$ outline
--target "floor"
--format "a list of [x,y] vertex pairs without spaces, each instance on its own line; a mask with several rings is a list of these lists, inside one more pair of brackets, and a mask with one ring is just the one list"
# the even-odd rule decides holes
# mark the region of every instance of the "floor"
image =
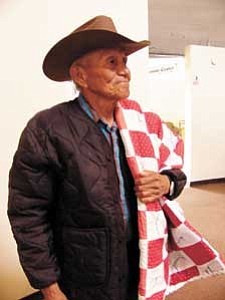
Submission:
[[[190,222],[210,243],[225,259],[225,183],[214,183],[212,184],[201,184],[185,189],[178,200],[184,210],[186,217]],[[202,280],[195,281],[186,285],[178,291],[168,296],[165,300],[225,300],[225,275],[218,275],[220,276],[215,276]]]

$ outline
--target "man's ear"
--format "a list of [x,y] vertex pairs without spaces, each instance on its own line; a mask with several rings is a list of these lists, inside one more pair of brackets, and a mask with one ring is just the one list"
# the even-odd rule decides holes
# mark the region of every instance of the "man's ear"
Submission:
[[87,87],[86,80],[86,76],[85,71],[83,67],[78,65],[72,65],[69,71],[71,79],[75,82],[75,84],[82,88],[83,88]]

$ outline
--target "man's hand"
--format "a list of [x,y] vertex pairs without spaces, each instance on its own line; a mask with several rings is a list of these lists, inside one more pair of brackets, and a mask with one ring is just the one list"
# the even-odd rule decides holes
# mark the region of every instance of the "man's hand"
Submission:
[[53,283],[53,284],[41,290],[42,293],[44,297],[44,300],[67,300],[67,298],[63,292],[62,292],[57,283]]
[[135,189],[136,195],[140,201],[144,202],[144,203],[148,202],[152,202],[158,199],[169,192],[170,186],[170,181],[168,177],[169,176],[164,175],[151,171],[144,171],[138,175],[135,180]]

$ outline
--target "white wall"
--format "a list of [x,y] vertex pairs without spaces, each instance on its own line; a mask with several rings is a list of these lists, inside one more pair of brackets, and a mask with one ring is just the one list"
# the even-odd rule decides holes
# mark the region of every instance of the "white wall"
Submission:
[[187,153],[189,154],[188,161],[190,169],[190,181],[197,181],[201,180],[225,178],[225,127],[224,123],[225,109],[225,48],[200,46],[193,46],[186,48],[187,91],[186,96],[186,113]]
[[188,47],[185,52],[185,57],[171,57],[157,56],[149,59],[149,98],[145,105],[151,110],[155,111],[165,120],[174,122],[178,127],[181,120],[184,120],[185,129],[184,133],[185,145],[184,170],[188,178],[188,182],[211,179],[225,178],[225,138],[224,140],[225,132],[224,120],[225,110],[225,91],[224,87],[225,69],[225,48],[200,46],[193,45]]
[[[57,1],[51,0],[32,1],[28,0],[9,0],[0,2],[0,34],[1,38],[0,63],[0,97],[1,101],[0,122],[1,145],[0,168],[0,232],[1,244],[0,267],[0,300],[15,300],[32,290],[24,276],[18,261],[15,243],[13,239],[6,214],[7,202],[7,195],[8,173],[21,131],[30,117],[39,110],[71,98],[71,86],[64,83],[56,83],[46,78],[42,73],[41,67],[44,56],[53,44],[72,31],[83,22],[99,14],[105,14],[113,17],[119,32],[137,40],[148,39],[148,16],[147,1],[111,0],[84,0],[79,2],[72,0]],[[146,48],[131,56],[129,61],[132,74],[132,83],[131,98],[138,99],[143,103],[148,97],[147,71],[148,61],[148,49]]]

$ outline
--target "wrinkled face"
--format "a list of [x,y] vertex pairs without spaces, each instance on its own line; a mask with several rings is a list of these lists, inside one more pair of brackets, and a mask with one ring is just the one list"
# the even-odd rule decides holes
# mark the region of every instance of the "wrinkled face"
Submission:
[[94,94],[98,96],[110,99],[117,100],[128,97],[129,95],[129,90],[130,72],[127,66],[127,56],[123,51],[115,49],[100,49],[87,54],[77,61],[76,65],[80,66],[83,70],[82,69],[83,80],[80,84],[82,88],[90,93]]

